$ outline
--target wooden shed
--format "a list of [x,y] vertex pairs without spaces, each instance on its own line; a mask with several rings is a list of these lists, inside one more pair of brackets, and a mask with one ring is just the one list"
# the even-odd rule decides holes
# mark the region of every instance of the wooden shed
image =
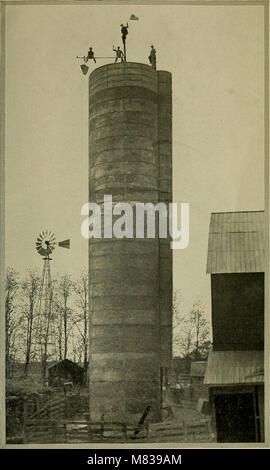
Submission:
[[264,442],[264,282],[265,258],[264,245],[265,217],[263,211],[247,212],[211,213],[208,248],[207,272],[211,274],[212,321],[213,335],[213,350],[209,354],[204,382],[208,386],[213,428],[218,442]]
[[71,382],[75,385],[83,385],[85,378],[85,370],[81,367],[75,363],[67,359],[65,359],[52,365],[48,369],[48,385],[52,387],[57,387],[62,385],[66,382]]

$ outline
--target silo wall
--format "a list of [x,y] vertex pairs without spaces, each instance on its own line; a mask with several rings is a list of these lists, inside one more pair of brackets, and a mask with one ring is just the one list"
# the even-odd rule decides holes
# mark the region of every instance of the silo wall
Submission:
[[[89,361],[90,419],[100,420],[103,414],[105,420],[137,421],[147,405],[151,403],[151,420],[159,420],[161,415],[162,379],[165,370],[170,367],[172,348],[171,304],[172,300],[172,253],[169,243],[169,238],[159,239],[157,232],[155,238],[135,238],[136,220],[134,215],[134,238],[93,238],[89,240],[89,307],[90,321],[89,334],[90,338]],[[108,64],[97,69],[89,76],[89,201],[98,203],[102,206],[104,195],[111,195],[113,203],[128,202],[134,207],[139,202],[147,203],[170,202],[172,197],[172,156],[171,143],[172,121],[171,96],[171,75],[167,72],[158,72],[145,64],[128,63]],[[120,216],[113,216],[113,222]]]

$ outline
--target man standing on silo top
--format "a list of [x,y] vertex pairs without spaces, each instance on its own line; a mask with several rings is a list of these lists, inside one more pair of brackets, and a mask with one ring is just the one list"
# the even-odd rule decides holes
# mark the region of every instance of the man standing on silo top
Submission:
[[149,60],[153,68],[156,69],[156,51],[153,45],[151,45],[151,49],[149,57]]
[[120,47],[119,45],[116,50],[113,45],[113,51],[117,52],[116,53],[115,64],[117,61],[119,57],[121,60],[122,63],[124,60],[124,55],[122,51],[121,52]]
[[128,22],[125,27],[122,23],[121,26],[121,31],[123,44],[125,45],[126,37],[128,34]]

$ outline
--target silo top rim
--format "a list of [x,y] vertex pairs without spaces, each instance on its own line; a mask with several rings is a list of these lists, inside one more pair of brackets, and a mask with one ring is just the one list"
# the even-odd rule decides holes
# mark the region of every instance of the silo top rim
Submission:
[[147,69],[151,73],[155,74],[159,72],[165,73],[171,75],[171,72],[163,70],[157,70],[153,68],[153,67],[149,65],[144,63],[130,62],[126,61],[128,62],[112,63],[106,64],[99,67],[98,67],[90,73],[89,78],[93,76],[96,72],[106,68],[112,69],[117,68],[122,68],[124,69],[127,65],[128,67],[129,68],[134,68],[134,69],[138,68]]

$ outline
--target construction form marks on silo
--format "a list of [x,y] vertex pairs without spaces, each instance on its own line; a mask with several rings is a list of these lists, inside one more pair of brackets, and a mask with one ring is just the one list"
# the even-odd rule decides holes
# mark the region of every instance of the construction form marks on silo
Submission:
[[[141,416],[147,405],[151,404],[150,420],[157,421],[161,418],[162,389],[167,372],[171,365],[172,351],[172,252],[169,238],[159,238],[157,230],[155,238],[93,238],[89,240],[89,283],[90,341],[89,364],[90,420],[100,420],[103,414],[105,420],[110,419],[134,422]],[[172,107],[171,74],[166,71],[158,71],[145,64],[126,62],[102,66],[94,70],[89,76],[89,201],[103,204],[104,195],[112,195],[112,203],[127,202],[134,206],[137,202],[149,203],[172,202]]]

